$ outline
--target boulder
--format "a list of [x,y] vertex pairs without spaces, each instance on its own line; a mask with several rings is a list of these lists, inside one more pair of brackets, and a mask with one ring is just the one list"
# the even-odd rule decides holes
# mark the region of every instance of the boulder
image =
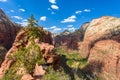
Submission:
[[84,58],[89,58],[90,53],[90,49],[94,46],[95,43],[101,40],[107,39],[111,39],[112,37],[120,34],[120,19],[118,18],[106,16],[96,19],[92,20],[89,24],[89,25],[86,30],[85,33],[83,42],[82,51],[83,49],[82,53],[81,53]]
[[90,66],[87,66],[87,70],[95,73],[99,74],[99,77],[101,77],[105,79],[106,80],[119,80],[120,78],[120,43],[117,42],[112,40],[103,40],[98,42],[94,45],[94,46],[90,51],[90,55],[88,61],[88,65]]

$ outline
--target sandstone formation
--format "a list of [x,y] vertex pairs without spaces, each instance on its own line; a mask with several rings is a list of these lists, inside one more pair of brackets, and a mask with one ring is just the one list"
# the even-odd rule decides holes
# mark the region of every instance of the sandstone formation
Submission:
[[88,58],[89,58],[90,53],[90,49],[94,46],[95,43],[101,40],[106,39],[111,39],[111,37],[115,36],[120,34],[120,19],[118,18],[106,16],[103,17],[98,19],[96,19],[92,20],[87,28],[87,30],[86,30],[83,42],[83,46],[82,51],[83,49],[82,53],[83,51],[83,57]]
[[[17,79],[17,78],[15,78],[15,75],[24,75],[22,76],[21,80],[26,80],[26,77],[29,77],[30,79],[32,78],[36,80],[40,80],[38,78],[41,78],[44,75],[45,71],[43,69],[42,65],[39,64],[39,66],[37,62],[41,63],[41,64],[44,63],[45,60],[46,64],[52,64],[53,63],[54,64],[54,62],[56,62],[56,60],[58,60],[59,57],[57,57],[57,59],[56,59],[56,57],[55,57],[56,55],[54,54],[54,46],[50,44],[52,44],[52,40],[51,39],[52,39],[50,35],[52,35],[48,32],[40,28],[39,28],[39,30],[42,35],[42,37],[41,38],[35,38],[33,39],[33,36],[28,36],[29,35],[28,33],[30,32],[31,33],[30,30],[27,30],[27,29],[23,29],[18,33],[18,35],[16,36],[15,42],[13,44],[12,48],[7,53],[5,57],[5,59],[2,64],[0,69],[0,78],[2,78],[3,77],[4,78],[5,77],[6,78],[5,75],[7,76],[10,76],[9,71],[11,70],[11,68],[15,67],[15,70],[18,71],[16,73],[11,73],[12,75],[14,75],[14,76],[11,76],[11,79],[13,79],[14,78],[14,79]],[[30,72],[28,74],[29,68],[30,68],[30,70],[33,69],[30,66],[35,66],[36,63],[36,66],[34,71],[32,70],[32,72],[34,72],[34,74]],[[35,62],[33,63],[33,62],[30,62],[31,64],[30,64],[28,62],[26,63],[25,60],[27,60],[28,59],[28,61],[31,61],[31,60],[34,61],[35,60]],[[18,67],[15,67],[15,64],[18,64],[19,63],[19,66]],[[22,62],[24,62],[21,64],[21,63],[19,63],[19,59],[20,59],[20,62],[21,62],[21,59],[22,59]],[[36,69],[39,69],[40,70],[40,72],[36,71]],[[26,68],[24,63],[29,64],[29,65],[26,65]],[[8,70],[8,73],[5,74],[6,70]],[[25,51],[27,50],[27,52],[24,52]],[[21,53],[22,50],[23,52]],[[47,36],[49,36],[48,38]],[[17,55],[19,56],[17,57]],[[24,56],[26,56],[25,58]],[[34,57],[36,57],[35,59]],[[24,64],[24,66],[22,66]],[[34,75],[34,77],[32,77]],[[39,59],[36,59],[39,58]],[[25,69],[28,68],[28,69]],[[6,74],[9,74],[9,75]],[[23,47],[21,48],[21,47]],[[18,53],[18,52],[20,52]],[[41,56],[41,55],[43,55]],[[32,59],[30,60],[30,59]],[[38,60],[36,61],[36,60]],[[27,66],[29,66],[27,67]],[[36,32],[35,32],[36,33]],[[39,51],[40,50],[40,51]],[[31,75],[31,76],[30,76]]]
[[88,64],[85,68],[86,71],[89,72],[95,73],[101,78],[104,80],[119,80],[120,78],[120,72],[119,74],[120,70],[120,19],[118,18],[106,16],[98,19],[96,19],[91,21],[85,33],[85,35],[82,45],[82,47],[80,47],[82,51],[81,52],[83,56],[83,57],[88,59]]
[[86,68],[89,68],[89,70],[95,73],[96,71],[97,75],[98,73],[100,77],[104,78],[104,80],[119,80],[120,78],[120,43],[117,42],[112,40],[104,40],[97,42],[94,46],[90,51],[90,55],[88,60],[89,66]]
[[19,31],[20,28],[18,24],[13,23],[5,13],[0,9],[0,46],[4,46],[7,50],[10,49],[11,45],[12,47],[12,43],[13,43],[18,31]]

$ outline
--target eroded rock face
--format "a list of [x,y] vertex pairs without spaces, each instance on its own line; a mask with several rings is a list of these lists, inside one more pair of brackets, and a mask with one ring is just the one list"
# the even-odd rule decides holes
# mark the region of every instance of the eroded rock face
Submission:
[[82,54],[84,58],[89,58],[90,53],[90,49],[94,46],[95,43],[101,40],[106,39],[111,39],[112,37],[120,34],[120,19],[118,18],[106,16],[103,17],[98,19],[96,19],[92,20],[86,30],[83,42],[83,45],[82,50],[83,54]]
[[103,40],[98,42],[94,45],[94,46],[90,51],[90,55],[88,60],[89,66],[87,67],[89,71],[94,72],[96,72],[98,74],[100,74],[98,75],[106,80],[119,80],[120,78],[120,43],[117,42],[112,40]]
[[20,30],[20,29],[19,25],[16,24],[12,22],[6,14],[0,9],[0,45],[5,47],[7,50],[11,48],[12,44],[13,43],[18,31]]

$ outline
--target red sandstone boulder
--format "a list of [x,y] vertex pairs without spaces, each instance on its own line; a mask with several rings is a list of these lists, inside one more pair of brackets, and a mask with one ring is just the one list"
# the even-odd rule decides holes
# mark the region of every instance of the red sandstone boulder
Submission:
[[117,42],[112,40],[103,40],[98,42],[94,45],[94,46],[90,51],[90,55],[88,60],[88,64],[89,66],[87,67],[88,71],[95,72],[100,75],[98,76],[101,77],[105,79],[106,80],[119,80],[120,78],[120,43]]
[[82,50],[82,56],[85,58],[89,58],[90,53],[90,49],[93,47],[96,42],[104,39],[111,39],[112,37],[120,34],[120,19],[118,18],[106,16],[103,17],[98,19],[96,19],[92,20],[86,30],[83,42],[83,47],[82,48],[83,52]]

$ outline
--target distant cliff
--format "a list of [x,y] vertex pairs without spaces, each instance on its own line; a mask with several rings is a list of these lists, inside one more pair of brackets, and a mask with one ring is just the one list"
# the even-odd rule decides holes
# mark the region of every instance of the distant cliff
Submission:
[[11,48],[12,44],[13,43],[18,31],[20,30],[20,25],[13,23],[7,15],[0,9],[0,45],[5,47],[7,50]]
[[67,30],[66,30],[58,35],[57,34],[54,38],[54,45],[57,47],[61,46],[62,48],[67,49],[78,50],[78,42],[83,40],[84,34],[88,25],[90,24],[88,23],[86,23],[81,26],[83,27],[77,30],[74,31],[76,32],[70,32]]

